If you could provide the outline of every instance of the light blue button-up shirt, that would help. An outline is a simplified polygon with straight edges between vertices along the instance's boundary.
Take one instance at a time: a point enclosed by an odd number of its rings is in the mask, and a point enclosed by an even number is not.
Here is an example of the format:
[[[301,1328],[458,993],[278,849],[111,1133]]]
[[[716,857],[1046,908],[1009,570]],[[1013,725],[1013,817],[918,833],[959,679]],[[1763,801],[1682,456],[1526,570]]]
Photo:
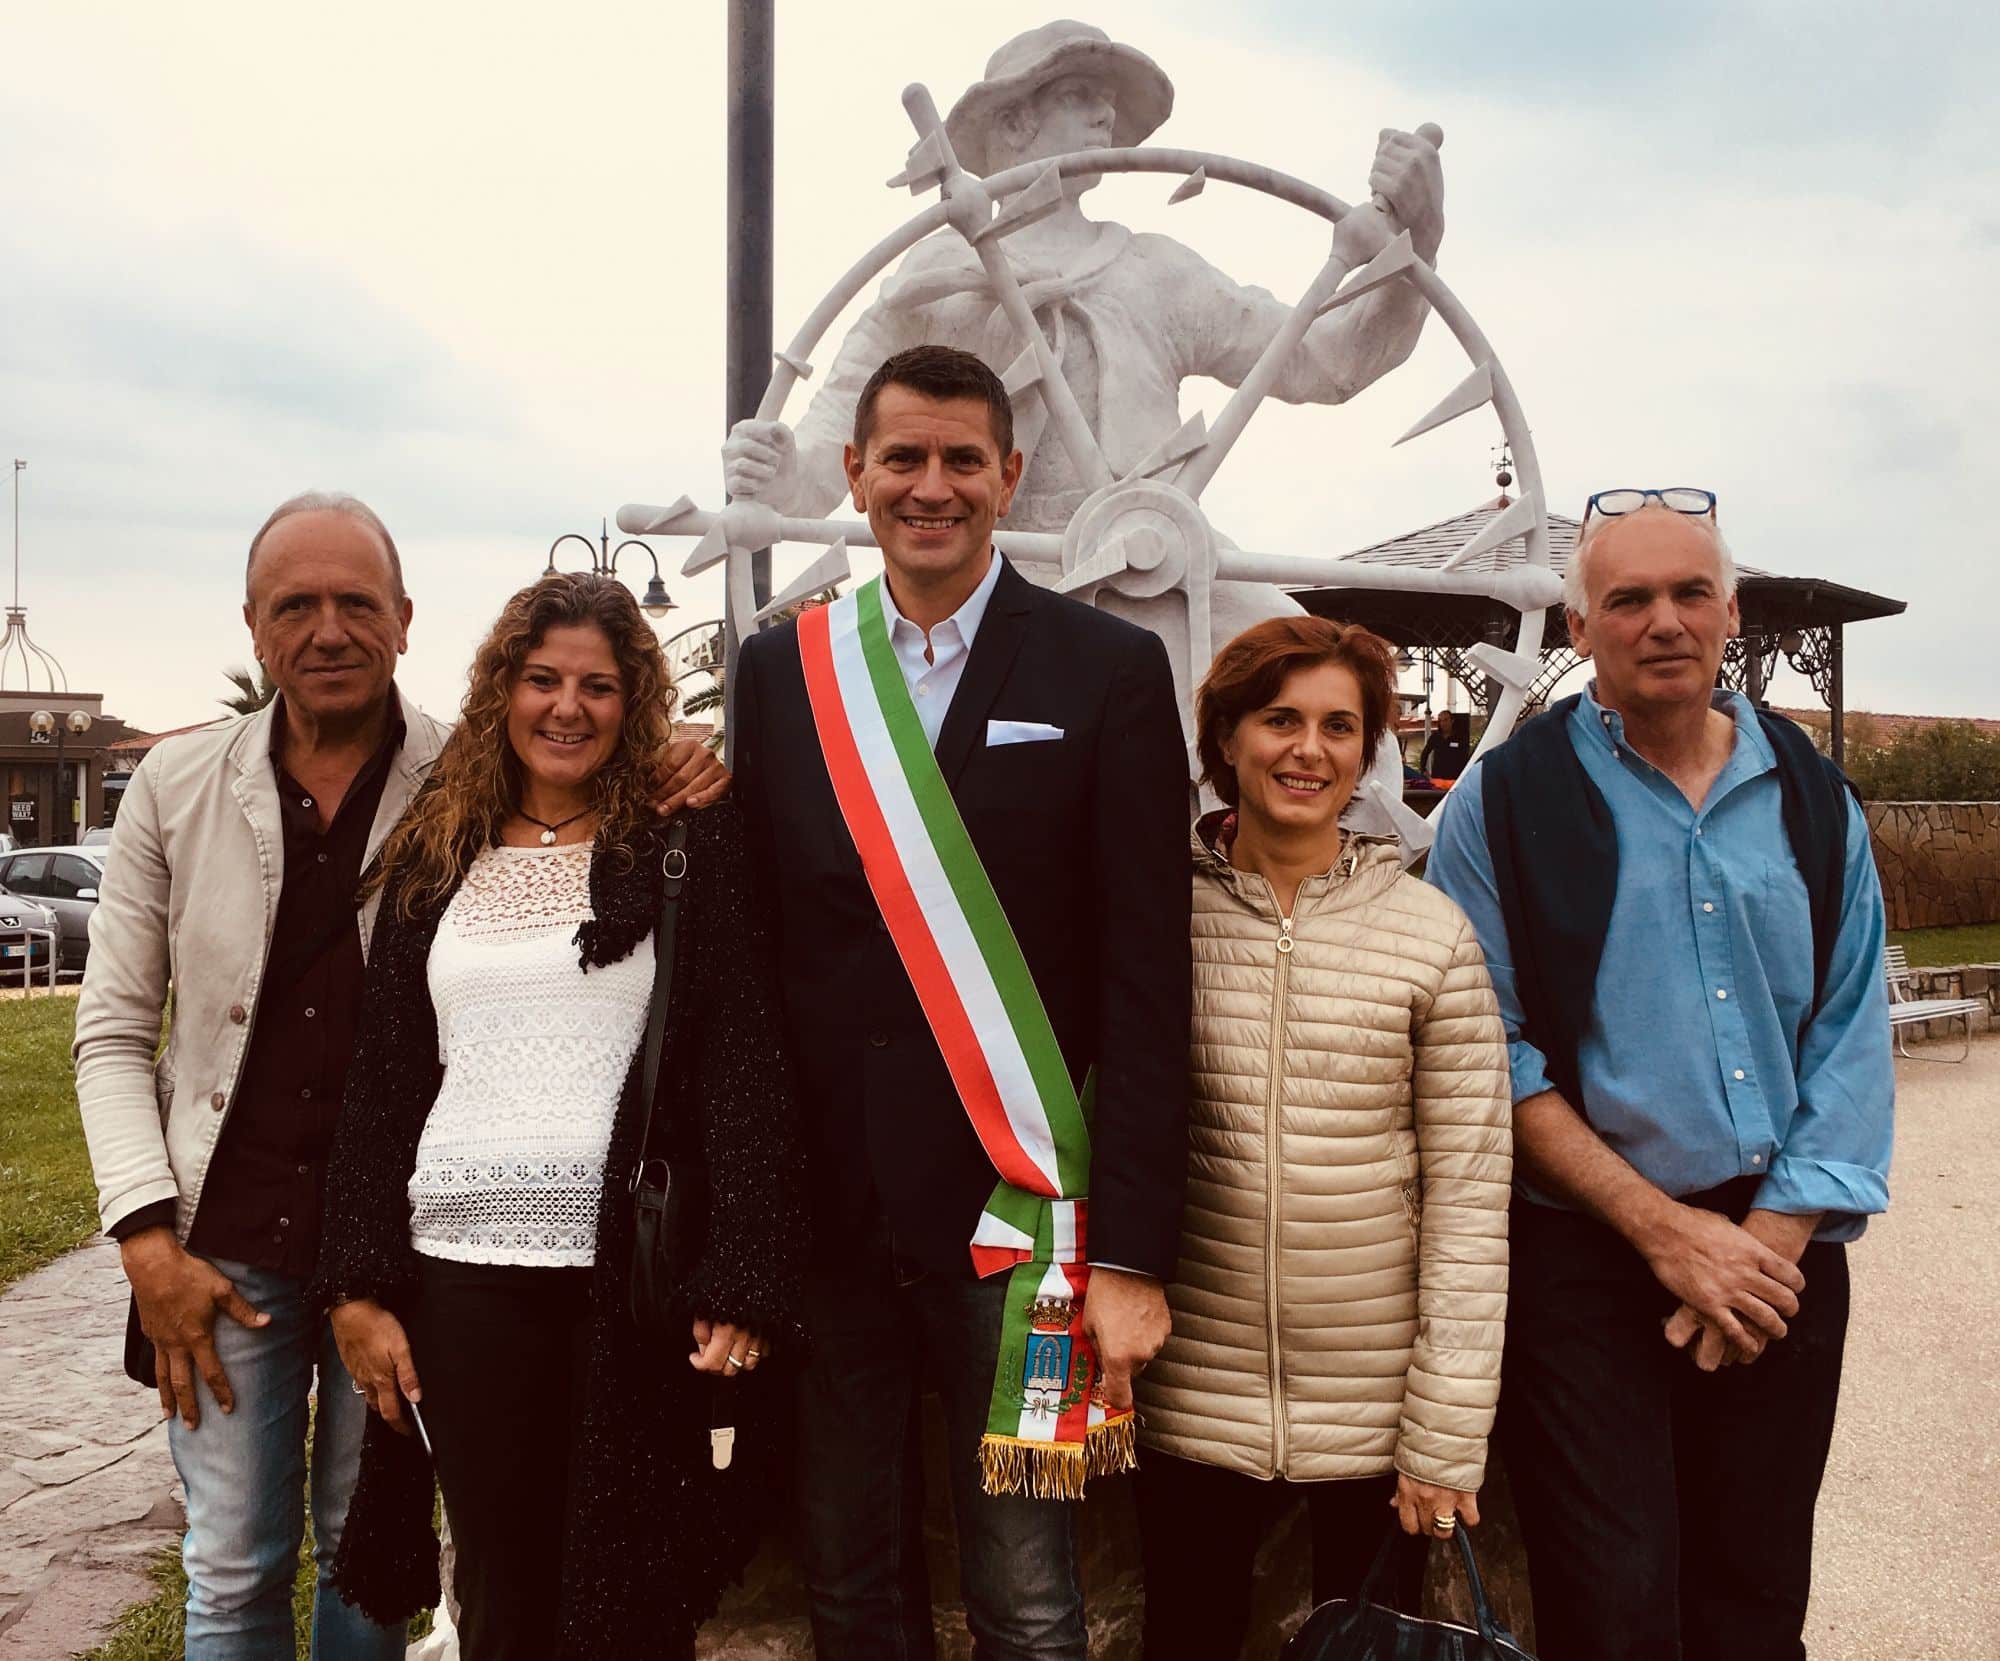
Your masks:
[[[976,633],[997,585],[1002,563],[998,553],[992,553],[985,576],[956,612],[926,632],[899,612],[885,576],[880,597],[890,641],[909,688],[921,724],[933,751],[965,667]]]
[[[1596,704],[1594,682],[1570,717],[1570,737],[1586,773],[1609,805],[1619,844],[1617,890],[1590,1021],[1577,1060],[1592,1129],[1643,1175],[1670,1195],[1693,1193],[1742,1176],[1762,1176],[1756,1207],[1791,1214],[1826,1213],[1818,1239],[1853,1239],[1887,1203],[1894,1083],[1883,963],[1884,909],[1863,815],[1849,800],[1842,913],[1820,1008],[1808,1023],[1814,988],[1814,951],[1808,895],[1783,824],[1775,755],[1747,699],[1718,691],[1713,704],[1736,721],[1735,749],[1698,810],[1666,775],[1628,747],[1620,716]],[[1521,1036],[1522,1015],[1486,834],[1477,765],[1447,798],[1427,875],[1468,913],[1484,948],[1510,1044],[1513,1097],[1518,1102],[1553,1087],[1541,1052]]]

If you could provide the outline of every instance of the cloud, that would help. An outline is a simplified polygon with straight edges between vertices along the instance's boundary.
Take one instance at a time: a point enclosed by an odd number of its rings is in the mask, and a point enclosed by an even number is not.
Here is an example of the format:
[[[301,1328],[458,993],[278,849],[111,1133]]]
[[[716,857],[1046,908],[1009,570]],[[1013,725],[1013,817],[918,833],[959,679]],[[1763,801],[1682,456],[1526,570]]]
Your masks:
[[[242,545],[271,503],[308,484],[354,489],[382,509],[403,544],[419,613],[405,683],[434,708],[454,703],[473,640],[559,532],[592,529],[624,500],[719,499],[723,331],[722,25],[719,9],[612,3],[565,13],[356,1],[337,28],[286,9],[221,0],[201,8],[44,8],[9,25],[14,61],[45,67],[0,91],[0,152],[19,158],[0,230],[0,444],[30,459],[22,521],[35,634],[134,722],[165,728],[202,715],[246,645],[237,619]],[[1908,597],[1910,617],[1856,629],[1848,642],[1850,698],[1876,707],[1996,714],[1983,621],[2000,608],[1981,463],[2000,362],[1988,301],[2000,288],[1992,83],[1996,24],[1986,8],[1742,5],[1598,7],[1534,0],[1521,7],[1249,0],[1230,8],[1106,0],[1091,17],[1154,55],[1178,87],[1164,142],[1243,154],[1357,196],[1378,127],[1435,118],[1445,126],[1449,229],[1440,268],[1490,337],[1522,396],[1557,507],[1606,482],[1698,482],[1716,487],[1746,561]],[[868,4],[780,9],[776,332],[780,342],[859,254],[921,205],[883,188],[912,138],[897,95],[920,78],[948,108],[1015,22],[907,29],[903,12]],[[1476,416],[1396,451],[1389,440],[1466,372],[1463,353],[1434,326],[1407,367],[1343,410],[1267,408],[1211,493],[1216,520],[1248,546],[1339,552],[1445,517],[1490,493],[1492,424]],[[1325,226],[1299,211],[1222,187],[1171,211],[1159,178],[1107,181],[1092,213],[1180,236],[1241,280],[1297,294],[1325,255]],[[689,622],[716,609],[715,581],[678,577],[686,543],[659,543],[668,583]],[[1191,385],[1187,405],[1220,408],[1221,389]]]
[[[1486,102],[1575,111],[1592,122],[1606,143],[1654,144],[1669,127],[1684,150],[1733,152],[1739,172],[1793,172],[1801,161],[1848,169],[1865,143],[1886,168],[1909,167],[1912,150],[1944,131],[1956,104],[1987,101],[2000,24],[1989,7],[1924,0],[1888,11],[1869,0],[1695,0],[1587,7],[1570,0],[1524,0],[1500,10],[1476,0],[1358,0],[1333,8],[1307,0],[1249,0],[1232,10],[1232,22],[1265,50],[1369,63],[1409,83],[1473,93]],[[1202,12],[1187,4],[1177,14],[1198,28]]]

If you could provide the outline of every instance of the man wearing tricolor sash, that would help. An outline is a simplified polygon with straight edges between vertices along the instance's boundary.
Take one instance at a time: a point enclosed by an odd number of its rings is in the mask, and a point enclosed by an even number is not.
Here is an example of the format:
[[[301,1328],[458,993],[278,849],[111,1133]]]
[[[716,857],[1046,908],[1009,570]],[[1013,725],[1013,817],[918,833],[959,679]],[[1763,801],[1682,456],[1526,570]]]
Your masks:
[[[738,790],[770,871],[786,1000],[814,1158],[813,1349],[801,1387],[801,1500],[816,1646],[823,1659],[933,1654],[916,1427],[920,1391],[935,1387],[944,1409],[966,1616],[980,1657],[1085,1657],[1071,1505],[1089,1478],[1133,1463],[1132,1381],[1168,1333],[1162,1282],[1176,1262],[1184,1173],[1190,902],[1185,870],[1187,767],[1167,654],[1149,632],[1026,582],[990,544],[1022,471],[1004,388],[976,357],[923,346],[883,364],[860,399],[847,475],[884,552],[884,576],[745,644],[734,685]]]

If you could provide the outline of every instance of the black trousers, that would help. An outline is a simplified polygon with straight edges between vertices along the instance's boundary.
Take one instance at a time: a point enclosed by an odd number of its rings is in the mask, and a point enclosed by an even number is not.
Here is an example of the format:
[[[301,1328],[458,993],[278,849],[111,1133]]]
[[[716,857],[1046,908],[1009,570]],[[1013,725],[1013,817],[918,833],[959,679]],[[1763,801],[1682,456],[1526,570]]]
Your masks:
[[[1677,1304],[1620,1236],[1591,1219],[1516,1199],[1512,1214],[1510,1301],[1497,1436],[1513,1487],[1527,1548],[1541,1661],[1805,1661],[1802,1634],[1810,1587],[1813,1516],[1834,1422],[1850,1300],[1845,1248],[1828,1242],[1809,1245],[1799,1264],[1806,1281],[1799,1315],[1755,1363],[1706,1374],[1665,1342],[1660,1328]]]
[[[1312,1599],[1314,1603],[1356,1595],[1393,1522],[1394,1475],[1309,1483],[1265,1480],[1145,1449],[1134,1480],[1144,1579],[1144,1661],[1232,1661],[1241,1654],[1250,1619],[1255,1558],[1272,1525],[1301,1494],[1305,1495],[1312,1542]],[[1426,1541],[1399,1536],[1386,1595],[1398,1609],[1420,1611]]]
[[[801,1558],[811,1602],[815,1652],[820,1661],[928,1661],[936,1652],[926,1554],[919,1408],[925,1379],[937,1390],[945,1422],[949,1488],[956,1529],[961,1593],[977,1661],[1085,1661],[1087,1642],[1076,1554],[1076,1506],[1057,1500],[987,1495],[980,1485],[978,1455],[992,1393],[1010,1277],[924,1274],[896,1261],[883,1227],[837,1260],[818,1264],[806,1277],[806,1305],[814,1343],[799,1387]]]
[[[579,1414],[591,1270],[460,1263],[421,1257],[420,1295],[407,1329],[456,1557],[454,1588],[461,1605],[460,1638],[463,1661],[545,1661],[557,1651],[569,1463]]]

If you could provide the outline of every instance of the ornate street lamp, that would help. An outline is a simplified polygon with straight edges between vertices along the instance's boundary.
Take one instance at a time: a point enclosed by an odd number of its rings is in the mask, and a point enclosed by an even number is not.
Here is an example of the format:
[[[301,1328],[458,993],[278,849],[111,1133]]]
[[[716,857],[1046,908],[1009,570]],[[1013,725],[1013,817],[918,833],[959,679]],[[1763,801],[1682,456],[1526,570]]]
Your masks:
[[[609,542],[608,521],[601,521],[600,537],[595,544],[583,533],[565,533],[551,542],[543,575],[557,573],[556,552],[567,541],[577,541],[589,553],[592,573],[616,578],[618,557],[628,548],[637,547],[647,555],[654,569],[639,602],[642,610],[651,618],[663,618],[676,607],[664,587],[657,555],[647,543],[630,537],[613,547]]]
[[[53,736],[57,749],[56,766],[56,801],[58,836],[53,840],[59,845],[74,841],[71,831],[70,793],[64,763],[65,737],[72,735],[81,737],[92,725],[92,717],[83,709],[72,709],[60,722],[54,713],[44,708],[30,713],[28,725],[34,743],[48,743]]]

